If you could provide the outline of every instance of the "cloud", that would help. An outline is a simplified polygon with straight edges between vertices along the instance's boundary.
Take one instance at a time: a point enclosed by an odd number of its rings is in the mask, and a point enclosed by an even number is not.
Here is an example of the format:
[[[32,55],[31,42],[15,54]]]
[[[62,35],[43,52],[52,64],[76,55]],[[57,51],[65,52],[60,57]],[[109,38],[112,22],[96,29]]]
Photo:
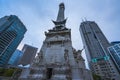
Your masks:
[[[68,17],[67,24],[66,22],[66,27],[71,28],[72,40],[73,47],[77,49],[82,49],[83,46],[79,30],[80,23],[86,16],[86,19],[91,21],[91,20],[96,22],[103,32],[109,41],[111,41],[120,40],[119,36],[115,36],[120,34],[119,28],[120,24],[119,25],[120,19],[120,14],[119,16],[120,10],[120,9],[119,5],[120,1],[116,0],[0,0],[0,11],[1,9],[0,17],[2,17],[6,15],[14,14],[18,16],[25,25],[26,26],[28,30],[23,40],[18,48],[21,48],[25,43],[29,44],[33,45],[32,44],[40,49],[40,48],[42,45],[43,41],[45,38],[44,31],[46,31],[53,28],[54,26],[54,25],[51,20],[51,19],[56,20],[57,15],[58,11],[58,6],[60,2],[64,2],[65,4],[65,16]]]

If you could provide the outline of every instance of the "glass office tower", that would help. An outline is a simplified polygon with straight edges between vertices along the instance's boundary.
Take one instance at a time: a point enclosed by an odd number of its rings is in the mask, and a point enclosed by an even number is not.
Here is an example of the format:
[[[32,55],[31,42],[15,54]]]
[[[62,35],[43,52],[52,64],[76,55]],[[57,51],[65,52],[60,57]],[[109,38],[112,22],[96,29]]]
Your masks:
[[[23,54],[23,52],[17,49],[17,51],[16,49],[9,61],[8,64],[13,66],[17,66],[19,61],[21,58]]]
[[[14,52],[21,41],[24,37],[24,35],[27,30],[25,26],[20,20],[17,16],[13,15],[9,15],[11,16],[6,16],[0,19],[0,66],[3,67],[1,66],[6,66],[11,56]]]
[[[101,76],[102,80],[119,80],[120,76],[114,64],[113,63],[113,62],[110,57],[110,55],[107,48],[111,45],[110,44],[105,36],[97,24],[93,21],[85,21],[81,23],[80,28],[81,35],[83,42],[83,43],[85,47],[85,52],[88,60],[89,66],[91,70],[93,73],[98,75]]]
[[[110,55],[113,61],[119,72],[120,74],[120,41],[113,41],[115,42],[111,42],[111,45],[113,46],[108,47],[108,49],[110,53]]]

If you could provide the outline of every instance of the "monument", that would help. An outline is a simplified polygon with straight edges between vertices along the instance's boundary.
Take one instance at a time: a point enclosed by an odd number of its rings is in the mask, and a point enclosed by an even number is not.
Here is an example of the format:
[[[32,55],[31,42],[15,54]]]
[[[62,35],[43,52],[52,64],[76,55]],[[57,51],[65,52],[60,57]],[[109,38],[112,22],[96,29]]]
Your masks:
[[[19,79],[20,80],[93,80],[92,76],[90,71],[85,68],[85,65],[84,60],[81,55],[81,51],[80,50],[76,51],[72,46],[71,35],[71,29],[66,28],[66,20],[68,20],[64,18],[64,12],[65,8],[64,3],[60,3],[59,8],[58,17],[57,15],[57,20],[52,22],[56,25],[50,30],[47,31],[49,32],[45,32],[46,39],[45,39],[38,55],[34,60],[29,69],[24,69]]]

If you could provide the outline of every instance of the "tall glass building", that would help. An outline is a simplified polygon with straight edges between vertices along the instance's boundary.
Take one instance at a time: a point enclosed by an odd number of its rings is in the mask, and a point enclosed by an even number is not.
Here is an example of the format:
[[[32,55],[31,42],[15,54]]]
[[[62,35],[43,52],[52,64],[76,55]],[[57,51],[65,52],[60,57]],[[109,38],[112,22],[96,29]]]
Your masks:
[[[17,66],[19,61],[21,58],[23,54],[23,52],[17,49],[17,51],[16,49],[9,61],[8,64],[13,66]]]
[[[120,74],[120,41],[114,41],[116,42],[111,42],[112,46],[108,47],[109,53],[110,51],[110,56],[111,56],[113,61],[117,68]]]
[[[9,15],[11,16],[6,16],[2,18],[0,18],[0,65],[1,67],[6,66],[11,56],[14,52],[21,41],[24,37],[24,35],[27,30],[25,26],[20,20],[17,16],[13,15]]]
[[[85,21],[81,23],[80,27],[80,31],[83,43],[85,47],[85,52],[88,60],[89,66],[91,70],[93,73],[98,75],[101,76],[102,80],[119,80],[120,78],[120,76],[117,69],[116,68],[111,58],[110,59],[110,55],[107,48],[111,45],[110,44],[109,42],[99,27],[96,23],[97,22],[91,21]]]

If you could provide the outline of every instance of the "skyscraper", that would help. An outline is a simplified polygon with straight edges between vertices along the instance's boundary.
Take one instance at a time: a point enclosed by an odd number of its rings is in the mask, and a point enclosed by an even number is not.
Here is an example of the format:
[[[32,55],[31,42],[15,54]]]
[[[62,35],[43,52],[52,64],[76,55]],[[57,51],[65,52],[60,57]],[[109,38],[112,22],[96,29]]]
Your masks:
[[[93,73],[99,75],[105,80],[110,79],[115,80],[119,80],[120,76],[111,59],[109,53],[107,49],[107,47],[111,46],[110,45],[104,34],[102,32],[96,23],[92,21],[84,21],[86,22],[82,22],[80,26],[80,30],[84,46],[85,46],[85,52],[88,60],[89,66],[92,72],[93,70]]]
[[[21,58],[23,54],[23,52],[17,49],[16,51],[15,49],[15,51],[11,57],[8,63],[8,64],[13,66],[17,66],[19,61]]]
[[[24,25],[17,16],[13,15],[9,16],[6,16],[0,19],[0,66],[5,66],[8,62],[11,56],[14,52],[19,44],[23,38],[25,33],[27,30],[25,26]]]
[[[31,63],[33,60],[37,52],[38,48],[25,44],[23,48],[22,49],[23,55],[19,63],[20,64],[22,64],[24,66],[30,64],[31,64]]]
[[[45,32],[46,39],[44,41],[41,49],[37,56],[34,60],[30,68],[23,71],[21,77],[20,75],[20,80],[29,80],[27,79],[34,80],[93,80],[91,74],[91,72],[85,68],[85,65],[84,60],[81,55],[81,50],[76,51],[72,46],[71,35],[71,30],[67,28],[66,27],[66,19],[64,17],[64,9],[65,11],[64,3],[61,3],[59,6],[59,10],[57,18],[57,20],[52,22],[55,24],[55,27],[47,32]]]
[[[108,47],[108,49],[110,53],[110,55],[113,61],[117,68],[120,74],[120,41],[113,41],[115,42],[111,42],[112,46]]]

